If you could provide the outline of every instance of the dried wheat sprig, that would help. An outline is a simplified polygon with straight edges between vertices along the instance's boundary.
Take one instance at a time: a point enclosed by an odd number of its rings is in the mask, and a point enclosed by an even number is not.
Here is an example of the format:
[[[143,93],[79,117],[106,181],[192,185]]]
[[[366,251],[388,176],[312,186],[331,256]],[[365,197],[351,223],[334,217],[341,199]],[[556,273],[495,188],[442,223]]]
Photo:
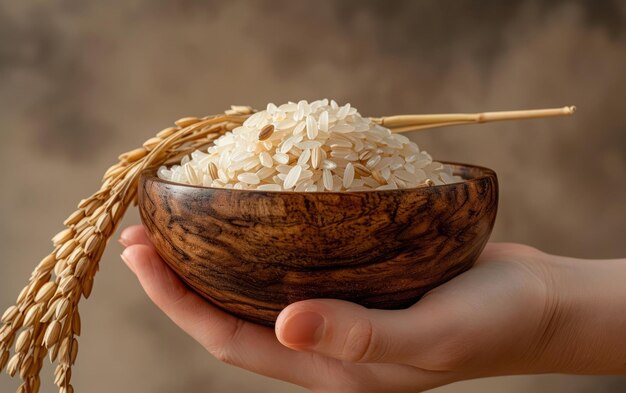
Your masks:
[[[179,119],[174,126],[163,129],[138,148],[119,155],[119,161],[105,172],[100,189],[89,197],[80,201],[76,209],[64,222],[65,228],[52,238],[53,251],[35,267],[27,284],[18,295],[16,302],[3,313],[0,319],[0,372],[4,369],[12,376],[18,373],[23,381],[18,389],[18,393],[38,393],[40,385],[39,374],[46,354],[56,365],[54,380],[61,393],[72,393],[71,373],[78,351],[78,337],[82,331],[78,306],[81,298],[90,296],[99,262],[109,239],[115,231],[129,205],[136,201],[137,183],[140,173],[145,169],[175,162],[195,150],[211,144],[216,138],[242,124],[254,111],[248,106],[233,106],[223,114],[201,118],[189,117]],[[450,125],[502,120],[565,115],[573,113],[573,106],[556,110],[525,111],[460,115],[415,115],[372,118],[373,121],[399,132]],[[372,177],[381,176],[373,170]],[[9,352],[14,345],[14,354]]]
[[[223,115],[210,116],[202,119],[191,117],[179,119],[174,127],[168,127],[146,141],[143,146],[120,155],[119,162],[106,170],[100,190],[89,197],[80,201],[76,210],[64,222],[65,228],[52,238],[54,250],[36,266],[26,286],[20,293],[15,304],[7,309],[0,319],[0,370],[5,368],[9,375],[19,374],[23,381],[17,391],[21,393],[35,393],[39,391],[40,383],[39,375],[44,358],[47,354],[52,362],[57,362],[54,379],[60,393],[69,393],[74,391],[71,381],[71,373],[78,351],[78,342],[76,337],[80,335],[81,327],[78,305],[81,298],[90,296],[99,262],[109,239],[116,229],[130,203],[135,202],[137,181],[141,172],[145,169],[159,166],[209,144],[220,135],[242,124],[253,111],[250,107],[234,106]],[[14,350],[12,357],[9,349],[13,346]]]

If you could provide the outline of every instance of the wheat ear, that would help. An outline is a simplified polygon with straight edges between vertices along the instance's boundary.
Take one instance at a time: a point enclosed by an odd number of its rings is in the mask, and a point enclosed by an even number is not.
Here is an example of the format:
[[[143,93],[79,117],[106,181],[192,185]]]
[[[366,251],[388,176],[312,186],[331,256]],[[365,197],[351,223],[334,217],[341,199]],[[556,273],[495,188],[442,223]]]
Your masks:
[[[240,125],[253,112],[250,107],[235,106],[224,114],[202,118],[189,117],[178,120],[173,127],[166,128],[144,143],[142,147],[120,155],[119,162],[108,169],[104,175],[101,188],[97,192],[79,203],[76,210],[64,222],[65,228],[52,238],[54,250],[40,262],[32,273],[27,285],[20,293],[15,303],[4,312],[0,320],[0,371],[6,367],[7,373],[12,376],[18,374],[24,382],[18,387],[17,393],[37,393],[40,386],[40,371],[46,354],[57,365],[53,376],[60,393],[70,393],[74,391],[71,382],[71,371],[78,352],[78,337],[82,331],[78,307],[81,298],[87,298],[91,293],[99,262],[109,239],[115,231],[129,205],[136,201],[137,180],[144,169],[157,167],[209,144],[223,133]],[[10,354],[11,346],[15,350]]]

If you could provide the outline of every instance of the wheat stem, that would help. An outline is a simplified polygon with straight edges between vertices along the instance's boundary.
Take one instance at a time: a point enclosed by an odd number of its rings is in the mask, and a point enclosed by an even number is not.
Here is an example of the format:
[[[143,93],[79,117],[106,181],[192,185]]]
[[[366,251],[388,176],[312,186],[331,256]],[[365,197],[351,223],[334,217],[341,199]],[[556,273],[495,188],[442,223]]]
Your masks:
[[[474,113],[467,114],[463,113],[459,114],[435,114],[413,115],[400,115],[385,117],[371,118],[373,122],[390,129],[395,132],[405,132],[447,126],[466,124],[491,122],[509,120],[517,120],[572,115],[576,109],[574,106],[566,106],[561,108],[509,111]]]

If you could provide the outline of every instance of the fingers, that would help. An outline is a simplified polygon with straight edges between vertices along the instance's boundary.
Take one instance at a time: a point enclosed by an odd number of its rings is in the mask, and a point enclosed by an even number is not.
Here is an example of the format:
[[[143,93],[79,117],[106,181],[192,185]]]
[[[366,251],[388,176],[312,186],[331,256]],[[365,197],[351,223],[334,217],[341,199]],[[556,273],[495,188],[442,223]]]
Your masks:
[[[466,378],[467,377],[453,372],[441,371],[429,371],[406,365],[379,363],[374,364],[352,363],[344,362],[345,375],[343,379],[344,385],[328,391],[370,393],[386,392],[391,391],[398,393],[415,393],[447,384]]]
[[[129,267],[136,275],[145,291],[152,301],[174,321],[180,327],[204,345],[208,344],[205,329],[209,328],[221,332],[228,332],[236,329],[236,320],[222,315],[221,311],[215,308],[188,289],[165,264],[152,248],[145,245],[136,245],[126,248],[122,254],[122,257]]]
[[[119,241],[122,245],[126,247],[132,245],[139,244],[150,245],[152,244],[149,239],[143,226],[141,225],[134,225],[128,227],[122,231],[120,237]]]
[[[218,359],[263,375],[293,383],[316,390],[336,391],[337,386],[357,386],[357,390],[345,391],[380,391],[381,384],[396,387],[408,392],[440,385],[453,380],[454,376],[446,372],[423,370],[415,367],[390,364],[374,364],[343,362],[349,360],[360,362],[400,362],[426,346],[414,337],[433,327],[417,323],[427,311],[422,310],[417,318],[408,318],[411,310],[393,311],[369,310],[351,303],[328,300],[317,300],[295,303],[281,313],[276,329],[277,335],[270,329],[242,321],[211,305],[183,284],[178,277],[157,254],[141,226],[133,226],[122,232],[123,243],[130,245],[123,253],[123,258],[135,274],[151,299],[179,326],[198,341]]]
[[[430,330],[434,327],[428,321],[428,315],[414,309],[393,311],[368,309],[353,303],[336,300],[309,300],[291,304],[279,316],[276,326],[276,334],[281,343],[293,349],[311,351],[335,358],[352,362],[381,363],[402,363],[409,364],[415,353],[426,347],[425,340],[433,338]]]
[[[238,366],[260,374],[305,386],[309,385],[318,378],[328,378],[328,368],[311,354],[293,351],[279,343],[272,330],[240,320],[211,305],[188,288],[182,282],[157,254],[153,248],[142,244],[136,244],[125,249],[122,257],[137,277],[150,299],[181,328],[199,342],[216,357],[224,362]],[[141,227],[132,227],[126,232],[129,242],[140,242],[144,240]]]

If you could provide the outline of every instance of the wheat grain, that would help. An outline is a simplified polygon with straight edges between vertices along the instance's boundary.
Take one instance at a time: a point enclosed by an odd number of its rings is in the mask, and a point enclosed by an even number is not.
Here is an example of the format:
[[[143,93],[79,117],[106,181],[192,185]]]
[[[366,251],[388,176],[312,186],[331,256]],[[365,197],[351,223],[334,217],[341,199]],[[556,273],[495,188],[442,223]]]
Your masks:
[[[159,137],[154,137],[147,140],[147,141],[143,143],[143,148],[144,148],[149,151],[154,149],[158,144],[162,142],[162,139]]]
[[[21,365],[21,362],[23,358],[23,354],[21,353],[15,353],[10,359],[7,364],[6,368],[7,374],[11,375],[9,376],[14,376],[18,370]]]
[[[0,342],[2,346],[7,347],[9,346],[8,339],[8,338],[12,333],[11,324],[7,325],[3,324],[0,328]]]
[[[31,330],[25,330],[21,332],[16,341],[15,348],[16,352],[22,352],[29,348],[30,344],[31,334]]]
[[[66,386],[62,386],[59,391],[59,393],[74,393],[73,385],[69,384]]]
[[[58,345],[55,345],[50,348],[46,348],[48,349],[48,356],[51,363],[55,362],[57,358],[59,349]]]
[[[48,326],[45,332],[44,339],[45,344],[48,349],[58,342],[61,331],[61,324],[56,320],[52,320]]]
[[[56,307],[60,299],[61,298],[57,298],[53,300],[49,303],[50,304],[45,305],[45,313],[44,311],[42,318],[41,316],[40,322],[45,324],[49,323],[52,319],[56,311]]]
[[[128,163],[134,162],[142,158],[147,154],[147,150],[145,148],[141,147],[122,154],[118,157],[120,161],[122,161]]]
[[[7,349],[2,349],[2,347],[0,347],[0,372],[3,370],[7,363],[9,358],[10,353],[9,352]]]
[[[81,290],[84,297],[87,298],[89,297],[92,291],[93,287],[93,278],[89,277],[90,276],[85,276],[83,281],[82,283]]]
[[[167,138],[174,134],[176,132],[180,130],[180,127],[168,127],[156,133],[156,137],[162,140]]]
[[[76,264],[79,259],[85,254],[85,250],[80,246],[77,246],[73,251],[66,259],[66,264],[72,267],[73,268]],[[61,275],[63,275],[62,272]]]
[[[65,317],[67,313],[70,306],[70,301],[66,298],[62,298],[58,303],[55,308],[55,319],[60,320]],[[76,280],[75,277],[74,280]],[[74,277],[69,277],[72,278]]]
[[[178,127],[183,128],[187,127],[200,121],[200,119],[196,117],[185,117],[175,121],[175,123]]]
[[[68,385],[71,379],[71,368],[66,364],[59,364],[55,371],[55,377],[54,381],[56,385],[60,388],[60,393],[64,387]]]
[[[55,246],[62,244],[73,238],[74,232],[72,228],[66,228],[60,232],[52,238],[52,241]]]
[[[19,368],[19,373],[21,378],[25,380],[28,375],[30,370],[33,365],[33,358],[30,354],[23,359]]]
[[[42,313],[43,305],[41,304],[36,304],[38,305],[33,305],[28,308],[28,310],[25,315],[24,324],[25,326],[29,326],[32,325],[37,322],[38,323]]]
[[[53,268],[56,263],[56,258],[54,254],[49,254],[49,255],[42,259],[35,269],[34,273],[44,272],[49,271]],[[19,300],[18,298],[18,303],[22,303]]]
[[[70,239],[61,246],[58,250],[55,256],[56,256],[57,260],[63,259],[64,258],[68,256],[74,249],[78,244],[78,241],[74,239]]]
[[[10,306],[3,314],[0,320],[3,323],[8,323],[12,322],[15,317],[19,312],[19,309],[15,306]]]
[[[51,299],[56,289],[56,284],[53,282],[47,282],[38,290],[34,300],[35,300],[36,303],[44,303]]]
[[[72,316],[71,329],[73,334],[77,336],[80,336],[81,332],[81,321],[79,313],[74,313]]]

